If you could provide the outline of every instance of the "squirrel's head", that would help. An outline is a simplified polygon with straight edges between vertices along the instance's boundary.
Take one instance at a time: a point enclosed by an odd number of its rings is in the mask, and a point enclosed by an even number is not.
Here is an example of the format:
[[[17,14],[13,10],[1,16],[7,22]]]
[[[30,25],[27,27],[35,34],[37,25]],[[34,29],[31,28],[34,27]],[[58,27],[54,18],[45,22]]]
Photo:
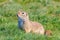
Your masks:
[[[24,19],[28,19],[28,16],[26,12],[22,11],[18,11],[17,17],[18,16],[20,18]]]

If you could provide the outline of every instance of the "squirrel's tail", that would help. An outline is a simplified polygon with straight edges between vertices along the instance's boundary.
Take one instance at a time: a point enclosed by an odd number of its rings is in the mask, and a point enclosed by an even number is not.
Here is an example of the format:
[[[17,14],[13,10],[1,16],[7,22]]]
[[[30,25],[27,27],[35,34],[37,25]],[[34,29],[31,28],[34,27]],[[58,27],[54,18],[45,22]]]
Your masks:
[[[46,30],[44,34],[48,36],[52,35],[52,31],[50,30]]]

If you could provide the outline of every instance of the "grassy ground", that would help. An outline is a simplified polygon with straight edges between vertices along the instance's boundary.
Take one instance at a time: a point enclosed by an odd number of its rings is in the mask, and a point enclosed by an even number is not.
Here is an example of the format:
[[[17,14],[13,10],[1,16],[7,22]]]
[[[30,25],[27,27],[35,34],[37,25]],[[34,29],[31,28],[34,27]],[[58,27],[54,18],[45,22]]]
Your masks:
[[[60,40],[60,1],[58,0],[9,0],[11,1],[5,0],[0,0],[0,40]],[[18,10],[22,10],[26,11],[29,15],[30,16],[30,20],[38,22],[42,24],[46,30],[52,30],[53,35],[48,37],[49,36],[44,35],[40,35],[29,33],[27,34],[23,31],[19,29],[18,28],[18,20],[16,15],[17,15]]]

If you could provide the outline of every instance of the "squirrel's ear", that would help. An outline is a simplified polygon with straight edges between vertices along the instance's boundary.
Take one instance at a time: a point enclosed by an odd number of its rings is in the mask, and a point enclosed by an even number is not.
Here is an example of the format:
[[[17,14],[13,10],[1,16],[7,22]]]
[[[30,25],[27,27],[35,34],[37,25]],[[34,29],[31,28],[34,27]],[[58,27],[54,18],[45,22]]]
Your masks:
[[[26,16],[28,16],[28,13],[26,13]]]
[[[28,15],[26,12],[26,17]]]

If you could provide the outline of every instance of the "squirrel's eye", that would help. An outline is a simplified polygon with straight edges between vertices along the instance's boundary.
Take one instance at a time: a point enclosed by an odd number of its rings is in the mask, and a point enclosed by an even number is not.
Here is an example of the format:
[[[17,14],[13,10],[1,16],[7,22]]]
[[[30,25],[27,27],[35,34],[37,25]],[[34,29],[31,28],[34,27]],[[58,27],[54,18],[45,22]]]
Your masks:
[[[24,14],[23,12],[22,14]]]

